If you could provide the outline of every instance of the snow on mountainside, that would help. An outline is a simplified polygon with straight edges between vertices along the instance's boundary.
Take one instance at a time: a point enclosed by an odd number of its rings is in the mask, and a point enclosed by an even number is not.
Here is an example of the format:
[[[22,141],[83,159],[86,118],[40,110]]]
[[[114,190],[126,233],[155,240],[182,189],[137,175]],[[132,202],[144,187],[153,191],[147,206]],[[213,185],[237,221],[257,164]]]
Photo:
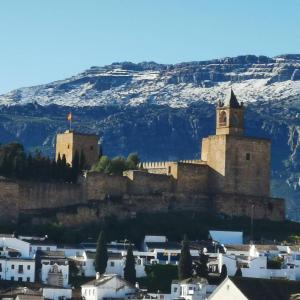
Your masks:
[[[172,107],[186,107],[190,104],[201,100],[213,102],[224,97],[231,85],[239,99],[246,102],[280,100],[300,95],[300,55],[283,55],[273,58],[249,55],[208,61],[183,63],[172,65],[165,65],[153,63],[116,63],[103,67],[93,67],[88,70],[70,78],[39,86],[21,88],[0,96],[0,105],[24,105],[30,103],[37,103],[44,106],[52,104],[63,106],[74,106],[79,107],[88,106],[123,105],[136,106],[140,104],[149,104],[166,105]]]

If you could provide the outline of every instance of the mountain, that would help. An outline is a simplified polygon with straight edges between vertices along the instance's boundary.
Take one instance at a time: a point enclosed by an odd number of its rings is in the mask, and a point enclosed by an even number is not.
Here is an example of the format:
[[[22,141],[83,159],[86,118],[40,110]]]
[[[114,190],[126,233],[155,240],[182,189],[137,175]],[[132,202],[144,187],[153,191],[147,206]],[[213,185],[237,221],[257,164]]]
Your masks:
[[[300,219],[299,178],[300,170],[299,155],[300,139],[300,54],[288,54],[271,58],[264,56],[249,55],[205,61],[168,65],[146,62],[136,64],[128,62],[116,63],[102,67],[93,67],[73,77],[43,85],[21,88],[0,96],[0,142],[4,143],[14,140],[20,141],[30,150],[38,147],[52,156],[55,134],[67,128],[66,115],[71,110],[74,116],[74,128],[83,131],[99,133],[105,154],[112,156],[126,155],[137,150],[143,160],[170,160],[199,157],[201,138],[215,132],[215,105],[218,100],[223,99],[232,86],[239,100],[244,102],[247,107],[246,118],[246,134],[272,138],[272,192],[274,196],[285,196],[288,200],[288,214],[291,219]]]

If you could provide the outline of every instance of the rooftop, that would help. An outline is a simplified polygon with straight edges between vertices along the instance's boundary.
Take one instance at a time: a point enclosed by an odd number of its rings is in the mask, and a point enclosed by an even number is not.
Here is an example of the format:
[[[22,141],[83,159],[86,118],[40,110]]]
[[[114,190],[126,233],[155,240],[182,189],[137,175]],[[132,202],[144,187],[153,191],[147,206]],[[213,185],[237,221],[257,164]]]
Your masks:
[[[243,277],[234,277],[230,278],[233,282],[242,292],[249,300],[258,300],[256,299],[263,300],[287,300],[291,299],[292,294],[300,293],[300,287],[299,282],[295,281],[268,279],[247,278]]]

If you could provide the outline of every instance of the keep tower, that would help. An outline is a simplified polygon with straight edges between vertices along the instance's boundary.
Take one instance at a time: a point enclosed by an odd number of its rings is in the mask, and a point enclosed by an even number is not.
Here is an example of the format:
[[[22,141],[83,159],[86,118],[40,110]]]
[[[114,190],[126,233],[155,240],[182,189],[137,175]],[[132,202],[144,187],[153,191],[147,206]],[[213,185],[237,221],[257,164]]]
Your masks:
[[[73,159],[77,151],[78,155],[84,154],[85,160],[86,168],[90,168],[93,164],[97,162],[99,158],[99,136],[92,134],[88,134],[76,132],[72,130],[68,130],[63,133],[57,134],[56,139],[56,159],[57,161],[59,154],[61,158],[65,154],[66,162],[70,165],[72,165]]]
[[[203,139],[202,143],[201,160],[207,163],[209,167],[209,191],[214,194],[222,193],[261,196],[268,197],[270,192],[270,162],[271,144],[268,139],[249,137],[244,135],[244,107],[242,103],[239,103],[232,89],[224,102],[219,101],[216,111],[216,134]]]

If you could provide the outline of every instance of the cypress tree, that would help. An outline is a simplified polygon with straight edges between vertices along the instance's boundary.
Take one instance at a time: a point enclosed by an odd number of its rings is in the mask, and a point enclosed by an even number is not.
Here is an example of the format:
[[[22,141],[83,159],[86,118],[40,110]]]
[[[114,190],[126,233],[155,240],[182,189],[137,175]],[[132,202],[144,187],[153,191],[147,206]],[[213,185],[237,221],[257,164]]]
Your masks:
[[[238,267],[234,276],[235,277],[242,277],[242,271],[240,267]]]
[[[186,236],[184,236],[184,241],[183,239],[182,245],[179,263],[178,268],[178,276],[180,280],[186,279],[192,276],[192,258],[190,253],[189,242]]]
[[[76,149],[72,162],[72,167],[71,174],[72,172],[71,181],[74,183],[78,182],[77,181],[78,175],[80,171],[80,163],[79,154],[77,150]]]
[[[85,155],[83,151],[84,150],[81,150],[79,164],[79,171],[81,171],[85,169],[86,167],[86,160]]]
[[[64,153],[61,160],[61,175],[62,181],[65,181],[63,182],[67,181],[68,177],[68,166],[66,161],[66,157]]]
[[[135,260],[133,253],[133,250],[131,245],[130,245],[127,250],[126,261],[124,269],[124,279],[131,283],[131,284],[135,284],[136,280]]]
[[[95,268],[96,272],[99,272],[100,274],[101,275],[105,273],[107,265],[108,257],[106,242],[104,231],[101,231],[98,238],[96,251],[95,262]]]
[[[222,282],[225,278],[226,280],[227,274],[227,268],[225,264],[223,264],[222,267],[220,277],[220,281]]]
[[[195,263],[195,269],[197,276],[204,278],[208,278],[208,269],[207,265],[209,256],[204,253],[203,250],[200,253],[200,260],[196,262]]]

